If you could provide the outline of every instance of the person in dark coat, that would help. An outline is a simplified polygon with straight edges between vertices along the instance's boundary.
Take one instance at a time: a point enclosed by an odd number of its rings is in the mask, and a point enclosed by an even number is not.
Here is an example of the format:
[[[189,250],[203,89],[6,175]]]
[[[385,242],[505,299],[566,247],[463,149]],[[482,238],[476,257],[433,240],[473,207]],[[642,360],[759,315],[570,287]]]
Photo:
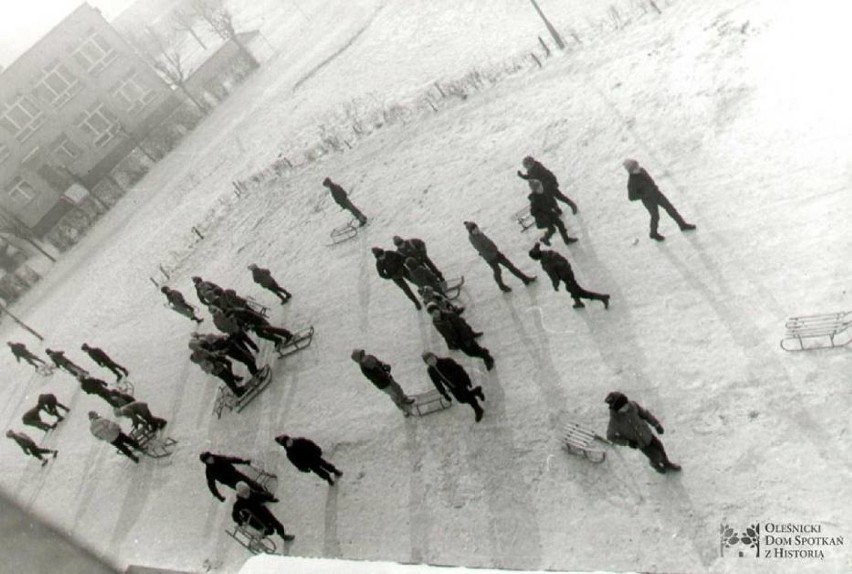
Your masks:
[[[371,251],[376,258],[376,265],[379,276],[387,280],[392,280],[405,294],[414,304],[417,310],[421,310],[421,305],[412,291],[406,280],[406,272],[404,264],[405,261],[401,255],[393,251],[386,251],[378,247],[373,247]]]
[[[467,403],[474,409],[476,423],[480,421],[484,415],[484,411],[477,401],[477,397],[484,401],[485,399],[481,386],[473,387],[469,376],[462,366],[450,358],[440,358],[430,352],[424,352],[422,358],[428,367],[427,372],[435,387],[446,400],[451,401],[449,393],[460,403]]]
[[[231,312],[223,310],[218,307],[212,305],[207,308],[211,314],[214,326],[220,331],[231,338],[233,342],[241,347],[247,352],[258,352],[259,348],[246,333],[241,324]]]
[[[237,384],[242,381],[242,377],[237,376],[233,371],[231,362],[220,352],[213,352],[206,349],[196,340],[192,339],[188,345],[191,350],[190,361],[196,364],[205,372],[219,378],[234,395],[238,398],[242,396],[247,392],[246,388]]]
[[[41,461],[41,465],[44,466],[50,461],[41,457],[42,455],[49,454],[55,459],[59,452],[56,450],[39,447],[32,438],[22,432],[16,432],[12,430],[7,430],[6,437],[15,441],[21,448],[25,454],[32,456]]]
[[[566,245],[576,242],[576,238],[568,236],[566,228],[559,216],[555,201],[549,196],[544,193],[543,185],[537,180],[529,180],[530,187],[532,191],[528,196],[530,203],[530,213],[534,220],[537,228],[546,230],[541,239],[542,242],[549,246],[551,237],[558,231]]]
[[[484,234],[475,222],[465,220],[464,225],[468,232],[468,238],[470,242],[479,254],[488,264],[491,267],[495,281],[500,289],[505,292],[510,292],[512,289],[503,282],[501,267],[502,266],[509,270],[511,273],[522,281],[524,285],[528,285],[536,280],[536,276],[528,276],[518,269],[499,249],[493,241]]]
[[[114,408],[114,413],[116,417],[125,417],[131,420],[134,429],[145,427],[152,432],[159,431],[167,425],[167,420],[153,415],[147,403],[143,401],[134,400],[134,401],[123,406]]]
[[[553,198],[555,204],[556,200],[561,201],[569,206],[575,216],[578,212],[578,208],[576,204],[559,190],[559,185],[556,176],[539,162],[530,156],[526,156],[522,161],[523,166],[527,171],[525,174],[518,170],[517,175],[523,179],[528,180],[537,180],[541,182],[544,187],[544,193]],[[557,212],[561,215],[561,209],[556,206]]]
[[[412,257],[428,269],[442,282],[445,280],[444,276],[428,255],[427,249],[424,241],[417,238],[404,239],[399,236],[394,236],[393,241],[399,254],[406,258]]]
[[[329,189],[333,200],[343,209],[349,211],[359,222],[360,226],[366,225],[367,219],[361,211],[356,207],[352,203],[349,199],[347,193],[342,187],[335,183],[327,176],[323,181],[323,186]]]
[[[59,409],[63,409],[66,413],[70,412],[70,409],[59,401],[55,395],[51,393],[45,393],[39,395],[37,403],[40,409],[57,418],[58,421],[64,420],[64,417],[60,414]]]
[[[185,298],[179,291],[171,289],[166,286],[162,286],[160,290],[166,296],[169,306],[178,313],[200,324],[204,320],[196,316],[194,307],[186,302]]]
[[[374,355],[369,355],[362,349],[354,349],[351,354],[352,360],[356,362],[359,366],[363,375],[372,382],[375,387],[390,396],[395,405],[407,416],[410,416],[409,408],[416,400],[407,396],[401,387],[395,380],[391,373],[391,366],[379,360]]]
[[[135,400],[133,396],[115,389],[110,389],[105,381],[85,375],[79,375],[78,379],[81,389],[87,394],[98,396],[108,403],[113,408],[123,406]]]
[[[283,434],[275,437],[275,441],[285,449],[287,457],[298,470],[305,473],[313,472],[323,479],[327,481],[329,485],[334,486],[335,482],[332,475],[339,477],[343,474],[331,463],[322,458],[322,449],[311,440],[301,437],[293,437]]]
[[[558,291],[561,282],[565,281],[565,286],[574,302],[573,308],[581,308],[586,307],[580,299],[600,300],[607,310],[609,305],[610,295],[591,292],[581,287],[575,279],[571,265],[563,256],[553,250],[542,250],[539,243],[536,243],[528,254],[534,260],[540,261],[542,267],[552,281],[554,290]]]
[[[689,231],[697,229],[694,224],[687,223],[675,208],[660,190],[654,181],[644,168],[643,169],[635,159],[624,160],[623,165],[629,174],[628,183],[628,200],[633,201],[640,200],[650,215],[650,238],[660,242],[666,238],[658,233],[659,212],[661,206],[666,212],[678,225],[681,231]]]
[[[272,277],[269,269],[259,267],[255,264],[250,264],[247,268],[251,271],[254,282],[274,294],[280,299],[282,304],[286,304],[292,297],[292,294],[278,284],[278,282]]]
[[[607,431],[607,439],[616,444],[640,449],[647,457],[651,466],[659,473],[665,473],[669,470],[674,471],[680,471],[681,467],[669,460],[662,443],[651,431],[652,426],[660,436],[664,433],[664,429],[658,420],[648,411],[635,402],[629,400],[622,392],[614,391],[608,394],[604,401],[609,405],[610,418]]]
[[[265,505],[269,502],[277,501],[267,493],[255,491],[249,484],[241,481],[235,485],[236,497],[231,513],[232,519],[237,524],[243,526],[249,526],[261,532],[266,536],[277,533],[285,543],[293,541],[296,537],[287,533],[281,523]]]
[[[428,305],[432,303],[436,304],[442,312],[458,314],[462,314],[466,309],[462,306],[454,304],[446,295],[439,291],[434,290],[431,286],[425,286],[418,288],[418,292],[422,300],[424,305]]]
[[[254,492],[269,494],[261,485],[236,469],[235,465],[251,465],[251,460],[237,457],[203,452],[199,457],[201,462],[205,465],[205,475],[208,487],[213,496],[222,502],[226,500],[217,488],[217,482],[234,489],[239,482],[245,482]],[[271,501],[277,502],[274,496]]]
[[[215,302],[215,300],[223,294],[224,289],[211,281],[206,281],[195,275],[192,280],[195,287],[197,296],[200,302],[205,305],[209,305]]]
[[[256,375],[259,371],[254,357],[232,338],[228,336],[221,336],[210,334],[205,334],[193,333],[189,336],[196,341],[200,347],[212,353],[221,353],[244,364],[252,376]]]
[[[404,263],[406,269],[407,275],[412,283],[419,289],[426,286],[430,287],[435,291],[443,292],[444,285],[440,279],[423,264],[413,257],[408,257]]]
[[[116,374],[117,379],[120,379],[129,375],[129,371],[124,367],[120,365],[113,360],[101,349],[96,347],[92,349],[88,344],[84,343],[81,348],[85,352],[89,355],[94,362]]]
[[[460,350],[468,356],[482,358],[488,371],[493,369],[495,362],[488,349],[481,347],[475,339],[483,333],[474,331],[466,321],[456,314],[442,313],[437,305],[430,304],[427,308],[435,327],[442,336],[450,350]]]
[[[40,414],[41,408],[37,405],[25,412],[22,416],[22,421],[24,425],[31,426],[43,431],[47,432],[54,429],[58,423],[51,424],[47,424],[41,419]]]
[[[27,349],[27,348],[23,343],[15,342],[9,342],[7,343],[16,359],[18,363],[23,359],[32,366],[37,368],[47,363]]]
[[[57,367],[76,377],[81,374],[86,375],[87,371],[78,365],[77,365],[65,356],[63,351],[55,351],[50,349],[46,349],[45,352]]]

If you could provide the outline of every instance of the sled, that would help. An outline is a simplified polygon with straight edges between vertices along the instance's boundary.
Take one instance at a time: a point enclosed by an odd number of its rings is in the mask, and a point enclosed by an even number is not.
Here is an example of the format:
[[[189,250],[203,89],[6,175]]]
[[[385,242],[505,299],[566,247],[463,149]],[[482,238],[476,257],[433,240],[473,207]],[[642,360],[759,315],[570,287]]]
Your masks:
[[[247,510],[241,510],[240,515],[244,524],[234,524],[232,530],[225,530],[228,535],[253,554],[274,554],[277,548],[271,537],[264,532],[252,526],[253,523],[260,523],[260,521],[252,516]]]
[[[173,447],[178,443],[175,439],[160,436],[160,431],[151,430],[148,426],[140,425],[132,430],[130,435],[142,448],[145,455],[154,459],[163,458],[169,456],[173,453]]]
[[[520,210],[519,210],[512,214],[512,220],[516,222],[520,225],[522,229],[522,233],[526,231],[535,225],[535,222],[530,212],[530,208],[531,207],[527,206]]]
[[[335,228],[330,232],[331,242],[328,246],[334,246],[354,238],[358,234],[358,230],[361,226],[357,219],[353,219],[345,224]]]
[[[244,475],[258,484],[271,496],[275,496],[278,486],[278,476],[265,470],[261,467],[257,465],[241,465],[240,468]]]
[[[453,404],[443,397],[437,389],[432,390],[412,396],[415,400],[413,404],[409,406],[409,413],[420,417],[449,408]]]
[[[216,399],[214,403],[213,413],[220,419],[224,410],[241,412],[244,408],[266,388],[272,380],[270,367],[266,365],[259,370],[257,374],[251,377],[244,387],[246,391],[242,396],[238,397],[225,385],[220,385]]]
[[[442,292],[447,299],[451,301],[458,298],[465,281],[464,276],[459,276],[459,277],[447,279],[442,284]]]
[[[265,318],[268,318],[268,308],[260,303],[252,297],[244,297],[247,303],[250,310],[259,315]]]
[[[847,345],[852,341],[852,311],[789,318],[785,325],[787,332],[780,342],[781,348],[786,351],[800,351],[829,348],[835,348]]]
[[[134,396],[135,387],[133,383],[129,381],[126,377],[122,377],[116,381],[112,384],[113,388],[121,392],[129,395]]]
[[[314,327],[311,326],[295,332],[290,340],[283,345],[277,346],[275,350],[279,357],[282,358],[292,355],[310,346],[314,333]]]
[[[593,446],[596,439],[610,445],[611,443],[590,429],[575,422],[570,422],[566,427],[562,439],[563,445],[569,452],[586,458],[595,463],[601,463],[605,460],[606,452]]]
[[[48,377],[53,375],[55,371],[55,367],[48,364],[42,364],[35,368],[36,373],[43,377]]]

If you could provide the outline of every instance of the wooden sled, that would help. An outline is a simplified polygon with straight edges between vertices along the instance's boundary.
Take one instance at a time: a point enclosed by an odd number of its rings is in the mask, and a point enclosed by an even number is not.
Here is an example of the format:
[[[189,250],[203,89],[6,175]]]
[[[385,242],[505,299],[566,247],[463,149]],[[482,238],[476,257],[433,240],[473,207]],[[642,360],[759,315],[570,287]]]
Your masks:
[[[142,448],[145,455],[152,458],[163,458],[169,456],[173,453],[173,447],[178,443],[175,439],[161,436],[160,431],[155,431],[151,430],[146,426],[138,426],[131,431],[130,437],[136,440]]]
[[[265,470],[261,467],[257,465],[241,465],[240,468],[244,475],[258,484],[271,496],[275,496],[278,486],[278,476]]]
[[[451,301],[457,299],[464,284],[465,279],[463,275],[458,277],[448,279],[442,283],[443,293],[446,298]]]
[[[432,390],[412,396],[416,401],[409,407],[409,413],[420,417],[449,408],[452,404],[443,397],[437,389]]]
[[[563,445],[569,452],[586,458],[595,463],[602,463],[606,457],[606,452],[593,446],[595,439],[599,440],[607,444],[611,443],[590,429],[578,423],[572,422],[566,426],[562,439]]]
[[[527,206],[520,210],[519,210],[512,214],[512,220],[516,222],[520,225],[522,229],[522,233],[526,231],[535,225],[535,223],[530,212],[530,208],[531,207]]]
[[[357,219],[353,219],[345,224],[333,229],[330,234],[331,242],[328,246],[334,246],[352,239],[356,237],[361,226]]]
[[[270,367],[266,365],[260,369],[256,375],[252,377],[244,387],[246,391],[242,396],[238,397],[224,384],[219,387],[217,397],[214,403],[213,413],[220,419],[224,410],[241,412],[244,408],[266,388],[272,380]]]
[[[253,298],[251,297],[245,297],[245,299],[248,304],[250,310],[259,315],[265,318],[268,318],[268,308]]]
[[[296,353],[310,346],[311,345],[314,333],[314,327],[310,326],[293,333],[293,338],[289,340],[286,344],[276,347],[276,352],[280,359]]]
[[[120,378],[112,384],[113,388],[125,394],[129,395],[134,396],[135,388],[134,384],[125,377]]]
[[[277,548],[274,542],[268,534],[252,526],[252,524],[258,524],[261,522],[252,516],[250,512],[243,510],[240,514],[244,524],[233,524],[232,530],[226,529],[226,533],[253,554],[274,554]]]
[[[786,324],[787,332],[780,342],[781,348],[786,351],[800,351],[841,347],[849,344],[852,339],[852,312],[840,312],[789,318]]]

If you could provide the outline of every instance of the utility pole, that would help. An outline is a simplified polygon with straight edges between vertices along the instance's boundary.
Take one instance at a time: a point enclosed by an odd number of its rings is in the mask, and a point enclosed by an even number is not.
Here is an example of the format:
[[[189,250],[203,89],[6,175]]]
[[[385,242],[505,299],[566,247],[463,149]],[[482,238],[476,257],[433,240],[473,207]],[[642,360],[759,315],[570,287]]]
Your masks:
[[[555,28],[549,21],[540,8],[535,0],[530,0],[534,8],[537,12],[543,21],[546,27],[550,33],[558,47],[563,50],[565,49],[565,45],[557,30]]]
[[[2,303],[0,303],[0,314],[4,313],[10,317],[15,323],[22,327],[29,332],[39,339],[41,341],[45,340],[42,336],[37,332],[24,323],[9,311],[7,307]]]

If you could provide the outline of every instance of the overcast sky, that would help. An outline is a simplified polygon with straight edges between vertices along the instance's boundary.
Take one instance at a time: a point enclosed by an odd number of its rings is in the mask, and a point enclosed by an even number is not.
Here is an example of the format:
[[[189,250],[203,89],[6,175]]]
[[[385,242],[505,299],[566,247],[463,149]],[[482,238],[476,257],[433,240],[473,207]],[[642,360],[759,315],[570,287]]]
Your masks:
[[[0,0],[0,65],[5,67],[84,1],[82,0]],[[100,9],[107,20],[111,20],[135,0],[88,0],[89,4]]]

